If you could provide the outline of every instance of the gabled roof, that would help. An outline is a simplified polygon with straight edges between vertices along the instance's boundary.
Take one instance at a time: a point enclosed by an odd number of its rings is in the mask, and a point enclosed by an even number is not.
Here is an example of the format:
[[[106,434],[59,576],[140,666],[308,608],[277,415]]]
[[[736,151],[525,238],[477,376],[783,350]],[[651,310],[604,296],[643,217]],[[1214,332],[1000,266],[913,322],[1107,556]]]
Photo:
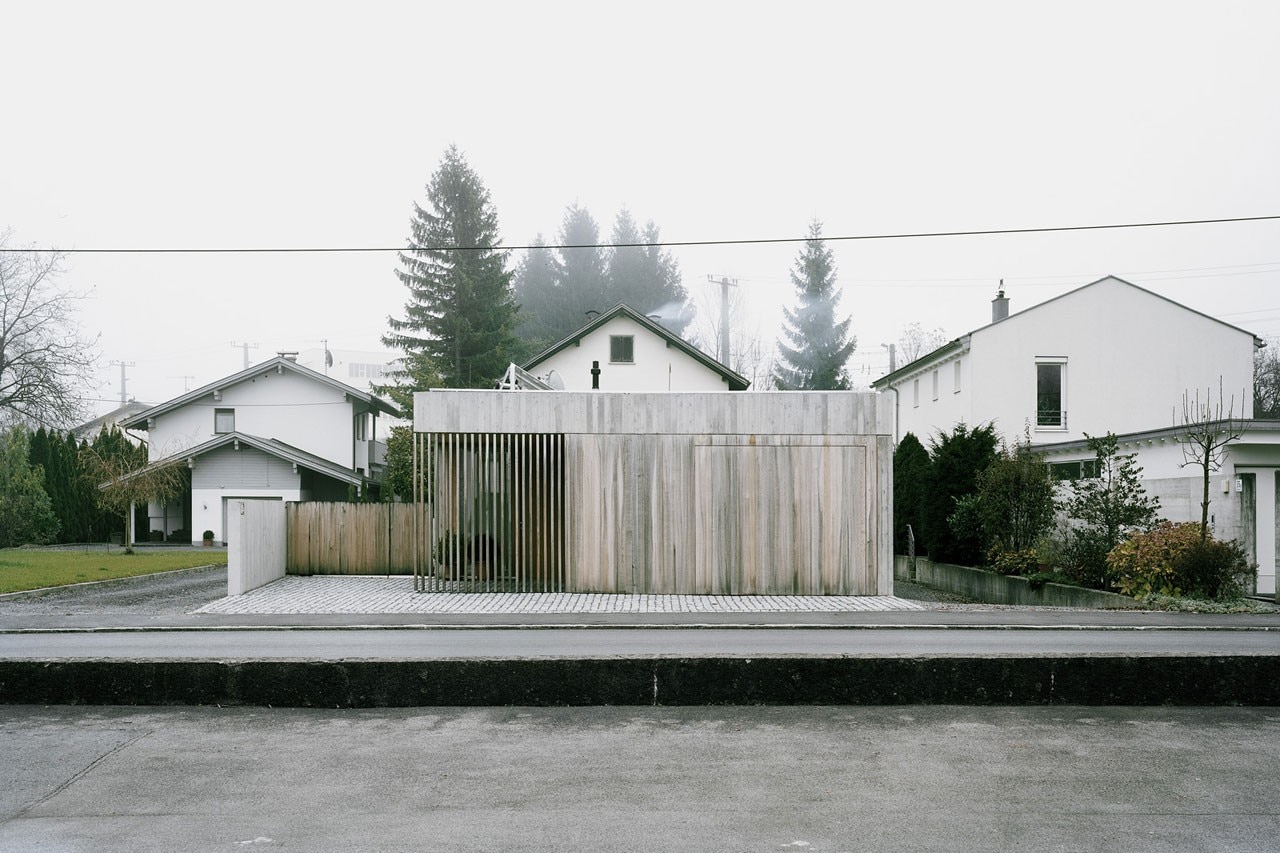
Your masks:
[[[522,368],[532,372],[537,365],[565,349],[579,343],[582,339],[617,317],[625,316],[665,341],[667,345],[678,349],[721,376],[727,383],[731,391],[742,391],[749,387],[750,381],[654,321],[624,303],[619,303],[612,308],[598,315],[580,328],[527,361]]]
[[[122,423],[125,419],[151,408],[150,404],[131,400],[103,415],[74,427],[71,431],[77,438],[90,436],[111,425]]]
[[[995,322],[987,324],[957,338],[872,382],[870,387],[878,389],[888,386],[918,370],[926,364],[949,354],[968,340],[971,336],[999,323],[1004,323],[1040,309],[1055,302],[1104,282],[1113,281],[1123,284],[1189,312],[1252,337],[1256,348],[1264,347],[1266,343],[1256,335],[1241,328],[1184,305],[1176,301],[1113,275],[1108,275],[1056,296]]]
[[[289,358],[279,356],[186,393],[134,415],[120,422],[122,428],[145,427],[148,420],[185,405],[212,393],[251,379],[267,371],[273,370],[281,371],[288,370],[333,388],[352,398],[364,402],[369,408],[397,417],[403,416],[399,409],[389,402],[299,364]]]
[[[190,460],[226,446],[243,444],[285,461],[358,486],[367,479],[354,470],[345,467],[277,440],[236,432],[221,434],[206,442],[174,453],[163,459],[155,461],[141,470],[145,470],[179,460]]]

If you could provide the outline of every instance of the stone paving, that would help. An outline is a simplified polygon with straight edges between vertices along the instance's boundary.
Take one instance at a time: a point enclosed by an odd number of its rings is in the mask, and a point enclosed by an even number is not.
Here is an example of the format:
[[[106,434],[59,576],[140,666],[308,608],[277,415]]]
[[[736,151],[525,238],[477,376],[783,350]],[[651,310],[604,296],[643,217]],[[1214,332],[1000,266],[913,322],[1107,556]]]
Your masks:
[[[207,614],[369,614],[420,613],[424,614],[661,613],[767,613],[925,610],[920,604],[892,596],[769,596],[629,595],[550,593],[414,593],[412,577],[290,576],[243,595],[223,598],[194,611]]]

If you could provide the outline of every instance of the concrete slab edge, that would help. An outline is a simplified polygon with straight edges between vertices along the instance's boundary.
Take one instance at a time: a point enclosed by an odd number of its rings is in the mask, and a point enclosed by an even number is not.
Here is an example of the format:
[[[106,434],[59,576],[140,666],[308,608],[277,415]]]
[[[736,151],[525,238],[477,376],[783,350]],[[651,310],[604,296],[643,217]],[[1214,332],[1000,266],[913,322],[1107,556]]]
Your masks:
[[[818,657],[377,661],[72,661],[0,660],[0,704],[189,705],[312,707],[767,705],[1280,705],[1280,655],[1268,656],[1149,656],[998,658],[864,658]]]

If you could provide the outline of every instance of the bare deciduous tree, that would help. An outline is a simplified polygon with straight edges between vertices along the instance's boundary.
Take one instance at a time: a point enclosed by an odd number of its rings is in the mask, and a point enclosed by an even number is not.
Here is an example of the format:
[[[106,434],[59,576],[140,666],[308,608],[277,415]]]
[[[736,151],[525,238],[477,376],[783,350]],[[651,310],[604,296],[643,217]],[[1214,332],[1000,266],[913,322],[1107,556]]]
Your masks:
[[[1178,436],[1184,458],[1183,467],[1196,466],[1202,470],[1202,511],[1200,535],[1202,543],[1207,539],[1210,496],[1210,476],[1221,468],[1226,446],[1243,435],[1244,422],[1234,415],[1234,396],[1227,402],[1220,382],[1218,402],[1212,404],[1209,388],[1202,403],[1198,388],[1193,399],[1189,392],[1183,392],[1182,423]]]
[[[0,421],[20,421],[54,427],[71,426],[82,413],[82,392],[87,386],[96,358],[93,341],[84,338],[73,315],[73,307],[84,296],[56,283],[65,256],[59,252],[42,253],[29,248],[10,248],[12,232],[0,230]]]
[[[897,343],[897,356],[899,364],[908,364],[940,347],[948,341],[945,331],[940,327],[925,331],[918,321],[905,326]]]
[[[771,342],[762,334],[760,320],[750,315],[747,297],[743,287],[734,287],[728,290],[728,323],[730,331],[730,367],[751,382],[751,390],[771,390],[769,379],[773,371],[774,349]],[[691,294],[695,312],[694,323],[686,329],[692,342],[705,352],[718,358],[723,323],[727,319],[722,317],[721,286],[718,282],[709,281],[700,287],[693,289]]]

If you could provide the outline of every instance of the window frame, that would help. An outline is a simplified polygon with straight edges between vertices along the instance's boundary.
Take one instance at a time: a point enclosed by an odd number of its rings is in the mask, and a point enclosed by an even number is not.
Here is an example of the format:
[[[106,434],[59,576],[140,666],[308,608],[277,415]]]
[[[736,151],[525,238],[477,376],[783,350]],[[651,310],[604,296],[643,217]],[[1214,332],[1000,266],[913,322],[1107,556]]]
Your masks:
[[[1034,415],[1035,431],[1067,431],[1067,412],[1067,357],[1036,357],[1035,362],[1035,396]],[[1041,384],[1042,368],[1056,368],[1058,376],[1056,419],[1051,422],[1046,421],[1046,417],[1056,413],[1045,410],[1042,415],[1042,397]]]
[[[610,364],[635,364],[634,345],[634,335],[610,335]],[[620,346],[625,343],[625,353],[620,352]],[[626,358],[617,357],[625,354]]]
[[[218,407],[214,409],[214,435],[228,434],[235,432],[235,411],[234,407]],[[222,423],[224,417],[230,417],[230,429],[221,427],[226,425]]]

